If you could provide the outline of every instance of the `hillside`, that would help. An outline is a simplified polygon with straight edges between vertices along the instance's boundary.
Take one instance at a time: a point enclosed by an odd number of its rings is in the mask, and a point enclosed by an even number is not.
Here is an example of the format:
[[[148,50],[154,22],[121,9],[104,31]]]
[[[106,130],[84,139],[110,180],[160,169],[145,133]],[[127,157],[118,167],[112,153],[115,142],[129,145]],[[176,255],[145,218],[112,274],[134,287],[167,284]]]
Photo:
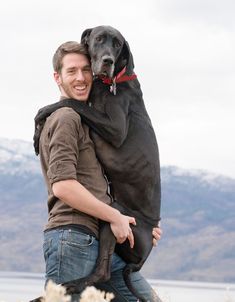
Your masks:
[[[164,234],[158,248],[154,249],[147,263],[146,263],[144,272],[151,278],[155,278],[202,281],[221,282],[235,282],[235,277],[234,273],[235,261],[235,180],[198,171],[194,172],[186,171],[173,167],[162,167],[162,186],[163,190],[162,203],[162,226]]]
[[[162,239],[157,248],[154,248],[143,270],[144,275],[149,278],[187,280],[219,282],[235,282],[234,266],[235,268],[235,180],[203,171],[189,171],[174,167],[162,167],[161,171],[162,185],[162,228],[164,233]],[[14,140],[0,139],[0,219],[1,223],[0,234],[1,241],[0,264],[0,271],[15,271],[44,272],[43,258],[41,250],[42,240],[42,230],[45,223],[47,214],[46,201],[46,193],[40,169],[38,158],[34,155],[32,145],[27,142]]]

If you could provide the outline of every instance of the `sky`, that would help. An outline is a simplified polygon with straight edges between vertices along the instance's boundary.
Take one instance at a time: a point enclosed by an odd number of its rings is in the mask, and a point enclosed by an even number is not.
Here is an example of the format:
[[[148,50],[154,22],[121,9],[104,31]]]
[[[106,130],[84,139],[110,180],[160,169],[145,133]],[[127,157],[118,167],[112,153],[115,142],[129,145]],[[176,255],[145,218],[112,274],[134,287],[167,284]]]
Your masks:
[[[80,36],[85,29],[101,25],[110,25],[116,28],[124,35],[130,46],[134,58],[135,70],[141,84],[145,103],[154,127],[159,145],[161,165],[174,165],[187,169],[201,169],[235,178],[235,140],[233,136],[235,128],[235,20],[234,16],[235,8],[235,0],[154,0],[142,1],[136,0],[116,1],[91,0],[87,1],[71,0],[67,1],[57,0],[5,0],[0,3],[0,31],[1,43],[0,52],[2,60],[0,71],[1,95],[0,120],[0,137],[32,141],[34,126],[34,117],[39,107],[58,101],[59,91],[53,79],[52,57],[57,47],[65,41],[73,40],[80,41]]]

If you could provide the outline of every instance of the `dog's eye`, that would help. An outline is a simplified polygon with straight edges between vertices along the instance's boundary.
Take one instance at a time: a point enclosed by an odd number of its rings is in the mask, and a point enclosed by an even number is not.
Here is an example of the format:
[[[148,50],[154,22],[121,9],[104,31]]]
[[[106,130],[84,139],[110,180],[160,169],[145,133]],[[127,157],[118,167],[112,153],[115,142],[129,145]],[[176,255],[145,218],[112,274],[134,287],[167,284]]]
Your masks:
[[[114,39],[113,44],[115,48],[120,48],[122,44],[121,43],[118,39]]]
[[[96,39],[97,42],[101,42],[102,40],[102,36],[97,36]]]

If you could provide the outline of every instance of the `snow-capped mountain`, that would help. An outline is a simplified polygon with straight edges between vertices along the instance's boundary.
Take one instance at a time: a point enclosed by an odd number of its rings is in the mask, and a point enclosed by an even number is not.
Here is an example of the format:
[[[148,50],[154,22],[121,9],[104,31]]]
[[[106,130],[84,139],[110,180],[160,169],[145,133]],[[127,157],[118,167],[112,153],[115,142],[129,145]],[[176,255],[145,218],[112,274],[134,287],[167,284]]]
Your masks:
[[[39,174],[40,170],[39,161],[35,154],[34,155],[33,143],[28,142],[20,140],[12,140],[4,138],[0,138],[0,172],[4,174],[22,174],[26,173]]]
[[[4,138],[0,138],[0,150],[4,150],[7,152],[12,153],[16,152],[21,155],[24,156],[32,156],[33,154],[33,143],[26,141],[14,139],[15,140]]]
[[[161,172],[161,179],[163,183],[169,181],[173,179],[178,182],[183,183],[188,183],[190,179],[193,181],[197,180],[202,186],[213,187],[211,188],[216,187],[227,191],[232,190],[233,192],[235,183],[235,179],[222,175],[221,175],[204,170],[194,169],[189,170],[181,168],[174,166],[169,166],[165,167],[162,167]]]
[[[161,211],[163,235],[158,248],[154,248],[143,269],[143,273],[150,278],[206,281],[219,282],[235,282],[234,268],[235,264],[235,180],[230,178],[199,170],[187,170],[172,166],[161,167],[162,191],[162,211]],[[47,218],[47,196],[44,182],[42,178],[38,156],[34,155],[33,143],[16,140],[0,139],[0,216],[1,226],[0,230],[1,245],[0,262],[1,270],[43,272],[44,267],[41,249],[42,241],[42,231]]]
[[[0,171],[3,173],[12,173],[10,174],[18,173],[22,174],[31,172],[32,173],[40,173],[39,158],[34,154],[33,142],[31,142],[20,140],[12,140],[5,138],[0,138]],[[203,185],[216,186],[228,190],[229,188],[233,189],[235,180],[234,179],[206,171],[202,170],[190,170],[184,169],[174,166],[169,166],[165,167],[162,167],[161,174],[161,178],[163,183],[167,182],[173,178],[177,181],[184,182],[188,182],[189,179],[197,179]]]

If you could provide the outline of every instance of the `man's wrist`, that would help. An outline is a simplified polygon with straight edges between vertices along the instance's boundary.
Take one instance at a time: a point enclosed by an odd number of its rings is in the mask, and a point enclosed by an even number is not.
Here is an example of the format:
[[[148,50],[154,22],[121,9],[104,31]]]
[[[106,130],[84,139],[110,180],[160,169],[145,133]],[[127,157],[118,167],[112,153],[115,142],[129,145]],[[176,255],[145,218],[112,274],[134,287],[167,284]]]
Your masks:
[[[112,212],[110,217],[110,221],[108,222],[113,223],[117,222],[117,221],[119,218],[121,214],[119,211],[119,210],[112,208],[113,211]]]

